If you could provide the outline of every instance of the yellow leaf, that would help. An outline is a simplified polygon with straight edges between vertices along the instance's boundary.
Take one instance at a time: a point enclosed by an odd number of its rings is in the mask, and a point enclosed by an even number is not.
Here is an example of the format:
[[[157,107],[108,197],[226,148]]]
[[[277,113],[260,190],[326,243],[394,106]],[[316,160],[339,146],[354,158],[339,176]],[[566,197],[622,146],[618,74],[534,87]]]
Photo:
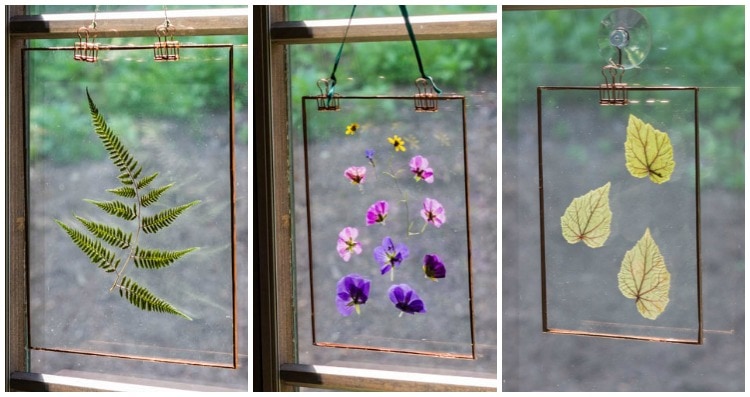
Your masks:
[[[604,186],[598,188],[590,191],[584,195],[573,199],[561,219],[562,234],[568,243],[573,244],[583,241],[588,246],[592,248],[601,247],[607,239],[610,233],[610,227],[612,215],[609,205],[609,192],[611,183],[607,182]]]
[[[655,183],[660,184],[669,180],[675,166],[672,145],[669,136],[631,114],[628,121],[627,136],[625,143],[625,149],[626,167],[633,177],[642,178],[648,176]]]
[[[621,265],[620,271],[618,275],[618,287],[625,297],[636,300],[636,307],[643,317],[654,320],[664,311],[669,301],[670,276],[663,257],[660,252],[647,227],[644,235],[631,250],[627,251]]]

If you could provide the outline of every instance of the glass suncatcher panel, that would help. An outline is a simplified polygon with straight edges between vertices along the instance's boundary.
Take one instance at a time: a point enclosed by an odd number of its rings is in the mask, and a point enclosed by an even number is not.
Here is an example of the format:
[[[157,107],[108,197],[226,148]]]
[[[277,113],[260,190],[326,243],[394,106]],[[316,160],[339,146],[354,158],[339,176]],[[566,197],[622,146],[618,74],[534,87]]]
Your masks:
[[[599,88],[540,87],[538,91],[540,175],[542,226],[542,271],[543,324],[544,331],[701,344],[698,159],[697,88],[637,88],[628,90],[630,104],[623,106],[599,106]]]
[[[29,50],[25,52],[28,73],[29,279],[31,368],[68,368],[69,358],[44,353],[63,352],[233,368],[238,364],[235,285],[234,170],[232,86],[233,48],[227,45],[182,48],[179,62],[154,62],[152,49],[114,49],[100,52],[97,63],[75,62],[72,51]],[[103,130],[94,126],[86,92],[122,148],[136,164],[123,173],[104,145]],[[103,230],[89,233],[91,222],[118,229],[129,235],[126,243]],[[115,255],[120,262],[95,259],[99,248],[86,250],[80,245],[102,247]],[[156,302],[157,298],[170,304],[177,313],[170,313]],[[127,204],[122,211],[110,208],[115,200]],[[50,64],[66,69],[66,73],[51,73]],[[156,299],[137,293],[147,289]]]
[[[313,340],[314,345],[466,358],[474,358],[474,348],[469,231],[468,183],[466,166],[464,97],[446,96],[438,99],[438,112],[414,112],[414,97],[342,97],[340,111],[318,111],[317,97],[303,97],[303,108],[309,271],[312,304]]]

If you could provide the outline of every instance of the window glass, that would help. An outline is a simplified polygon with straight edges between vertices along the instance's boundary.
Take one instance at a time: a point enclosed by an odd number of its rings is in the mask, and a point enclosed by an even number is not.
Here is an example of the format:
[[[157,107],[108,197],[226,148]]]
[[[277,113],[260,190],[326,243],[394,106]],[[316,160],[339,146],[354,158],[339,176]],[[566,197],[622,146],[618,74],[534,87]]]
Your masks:
[[[206,388],[247,389],[247,47],[226,45],[208,48],[181,48],[179,62],[155,62],[153,50],[102,50],[96,63],[73,61],[73,51],[26,50],[28,95],[29,233],[30,371],[43,373],[190,388],[198,384]],[[141,248],[174,251],[198,247],[162,269],[149,269],[143,258],[137,268],[134,261],[144,253],[122,261],[128,263],[124,274],[192,319],[140,309],[120,296],[114,274],[99,269],[55,220],[86,233],[86,227],[76,216],[131,232]],[[144,195],[151,189],[175,183],[150,203],[134,203],[139,221],[196,200],[201,202],[175,217],[168,226],[153,232],[118,218],[84,200],[133,200],[107,191],[120,185],[118,167],[110,160],[93,127],[86,97],[86,89],[112,131],[143,169],[141,178],[159,172],[153,183],[141,187]],[[234,98],[234,116],[229,105]],[[230,72],[235,78],[230,86]]]
[[[503,11],[503,84],[503,142],[502,237],[503,255],[503,391],[668,391],[679,390],[744,391],[744,226],[742,216],[744,205],[744,35],[722,35],[726,31],[744,31],[744,7],[717,6],[713,7],[644,7],[636,9],[648,19],[652,36],[651,51],[639,67],[626,70],[622,81],[630,86],[699,86],[699,133],[697,161],[700,167],[700,259],[702,263],[702,290],[704,341],[703,346],[619,340],[543,333],[542,314],[539,178],[537,86],[598,86],[604,82],[601,71],[608,61],[598,50],[600,22],[614,9],[574,9],[527,11]],[[611,163],[625,166],[624,137],[601,142],[602,131],[579,150],[561,154],[575,163],[598,156],[603,144],[619,147],[622,153],[611,157]],[[559,105],[568,111],[565,124],[575,133],[579,124],[586,130],[588,101],[560,101]],[[684,298],[673,296],[663,316],[680,307]],[[664,116],[677,124],[686,115],[676,110]],[[612,298],[603,292],[592,300],[605,302]],[[586,175],[594,165],[586,162],[581,174]],[[672,211],[680,203],[664,200]],[[559,143],[559,149],[566,150],[572,141]],[[637,105],[625,108],[643,109],[645,98]],[[607,293],[623,299],[619,289]],[[679,200],[695,195],[691,188]],[[696,247],[685,245],[683,255]],[[618,267],[609,270],[616,279]],[[592,277],[586,271],[580,277]],[[633,306],[622,309],[631,313]],[[683,297],[692,302],[695,296]],[[555,134],[555,125],[548,132]],[[684,228],[673,232],[686,233]]]
[[[466,141],[469,215],[471,250],[476,358],[470,359],[442,358],[411,354],[371,351],[314,345],[310,293],[308,245],[302,106],[302,96],[321,94],[316,83],[320,78],[329,78],[339,44],[301,45],[290,46],[292,125],[291,129],[294,175],[295,237],[298,358],[299,363],[495,378],[497,373],[497,322],[496,183],[496,98],[496,40],[492,39],[463,40],[418,41],[426,74],[432,76],[444,95],[462,95],[466,97]],[[343,95],[342,108],[346,102],[346,96],[400,95],[410,96],[416,94],[415,79],[420,76],[411,43],[404,41],[377,43],[346,43],[336,75],[337,79],[336,93]],[[393,321],[377,321],[370,324],[366,332],[402,344],[409,341],[398,341],[399,335],[408,335],[410,325],[401,320],[410,320],[408,313],[399,318],[396,309]],[[383,109],[380,102],[374,100],[361,109],[375,129],[390,130],[399,115],[396,108]],[[459,137],[441,135],[432,128],[422,130],[407,128],[403,135],[423,148],[436,147],[447,140],[460,146]],[[335,142],[346,143],[346,123],[341,130],[330,127],[331,147],[315,149],[312,155],[340,157],[345,154]],[[427,342],[462,337],[455,332],[431,326]],[[380,275],[372,245],[361,253],[362,266],[375,267],[378,278],[390,276]],[[344,211],[352,205],[343,195],[335,195],[324,203],[336,211]],[[333,329],[344,326],[345,318],[334,312],[326,326]],[[397,109],[405,109],[405,125],[410,125],[410,118],[415,117],[411,100]],[[462,298],[453,303],[456,313],[468,313],[468,303]],[[326,248],[341,261],[335,251],[337,234]],[[408,264],[421,272],[420,257]],[[416,155],[415,149],[407,146],[407,158]],[[372,299],[388,300],[387,294],[380,290],[380,295]],[[463,165],[450,160],[451,168],[463,169]],[[331,270],[334,266],[324,262],[316,265]],[[384,148],[382,160],[378,165],[387,163],[387,152]],[[455,198],[460,199],[464,192],[455,191]],[[335,304],[335,295],[332,290],[329,301]],[[413,211],[421,209],[421,203],[415,203]],[[361,157],[365,165],[367,160],[363,149]],[[290,14],[297,15],[294,7],[290,7]],[[438,111],[448,112],[450,105]],[[460,322],[470,321],[468,317],[463,317]],[[386,178],[383,174],[378,173],[377,178]],[[452,117],[447,113],[439,117]],[[365,304],[361,311],[369,310]],[[419,230],[423,222],[416,224]]]

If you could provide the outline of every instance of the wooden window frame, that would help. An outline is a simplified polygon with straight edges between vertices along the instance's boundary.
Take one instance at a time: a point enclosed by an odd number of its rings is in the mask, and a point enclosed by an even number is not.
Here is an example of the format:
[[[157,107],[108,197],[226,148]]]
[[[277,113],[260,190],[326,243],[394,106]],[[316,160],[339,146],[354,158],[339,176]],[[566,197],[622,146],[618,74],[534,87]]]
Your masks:
[[[5,379],[5,391],[156,391],[173,390],[163,387],[91,380],[29,372],[29,365],[26,346],[26,337],[29,325],[27,268],[28,264],[27,206],[28,184],[26,177],[26,143],[25,130],[23,65],[21,53],[29,39],[46,39],[77,38],[77,28],[90,25],[92,13],[35,15],[26,15],[26,6],[13,5],[5,7],[6,25],[6,81],[5,104],[6,117],[5,160],[6,173],[5,186],[6,190],[5,229],[6,236],[5,309],[6,356]],[[176,10],[168,12],[170,17],[181,25],[200,27],[179,32],[181,36],[236,35],[247,35],[249,30],[248,21],[249,8],[234,8],[199,10]],[[133,12],[97,13],[97,21],[106,21],[107,28],[98,33],[99,37],[154,37],[154,27],[164,22],[164,11],[154,12]]]
[[[288,135],[290,108],[287,47],[291,45],[341,42],[349,20],[287,21],[285,6],[253,6],[254,68],[254,219],[254,364],[254,391],[293,391],[297,387],[306,387],[368,391],[497,391],[497,380],[474,377],[438,376],[391,371],[382,371],[302,364],[297,362],[295,343],[296,337],[293,254],[293,218],[290,187],[291,173]],[[421,40],[480,38],[497,38],[497,13],[409,17]],[[409,37],[401,18],[364,18],[353,19],[346,38],[347,42],[407,41]]]

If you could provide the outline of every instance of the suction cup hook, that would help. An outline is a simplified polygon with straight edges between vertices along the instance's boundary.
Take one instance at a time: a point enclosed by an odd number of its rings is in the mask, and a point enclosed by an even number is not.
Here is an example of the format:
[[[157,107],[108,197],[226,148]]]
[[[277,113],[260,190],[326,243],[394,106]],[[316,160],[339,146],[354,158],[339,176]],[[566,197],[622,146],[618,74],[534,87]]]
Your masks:
[[[598,43],[601,54],[609,64],[621,66],[625,69],[631,69],[637,67],[644,61],[651,49],[652,37],[649,23],[644,16],[634,9],[622,8],[610,12],[601,22],[600,26]]]

